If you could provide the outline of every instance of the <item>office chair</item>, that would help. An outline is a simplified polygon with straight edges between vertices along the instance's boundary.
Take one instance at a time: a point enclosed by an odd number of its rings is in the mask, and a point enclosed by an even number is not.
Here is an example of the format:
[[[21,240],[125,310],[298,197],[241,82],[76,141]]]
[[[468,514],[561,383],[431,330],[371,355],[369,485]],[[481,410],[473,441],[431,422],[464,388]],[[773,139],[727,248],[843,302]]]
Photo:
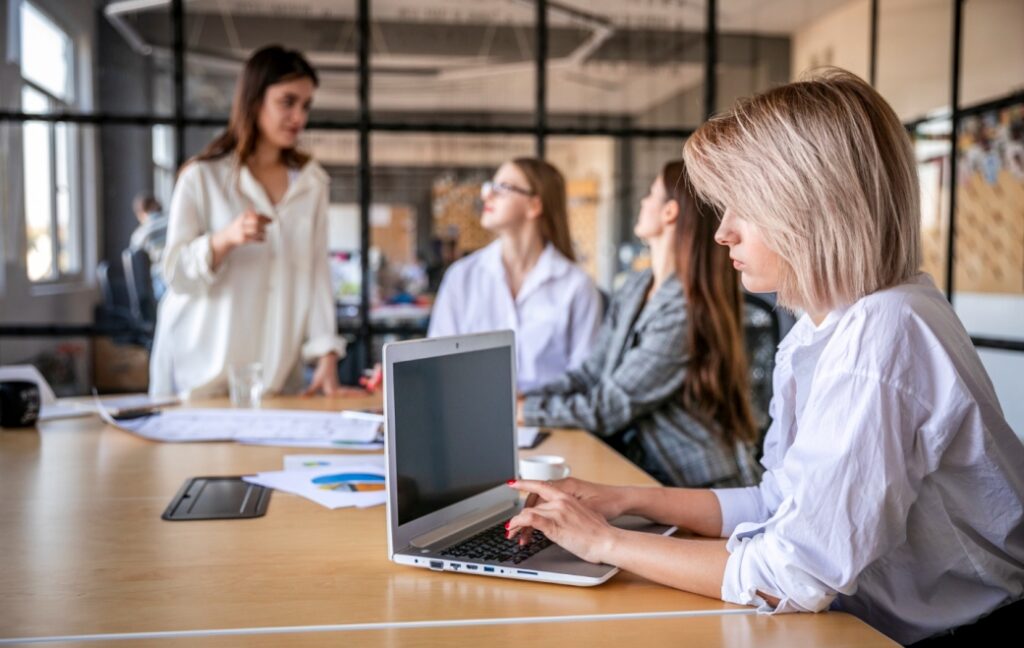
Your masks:
[[[772,396],[772,381],[776,351],[781,340],[781,330],[779,318],[774,306],[761,297],[744,292],[744,334],[748,359],[751,389],[751,402],[754,410],[755,422],[759,431],[756,456],[760,457],[765,433],[770,425],[769,406]]]
[[[154,294],[148,254],[145,250],[135,250],[127,249],[122,252],[122,262],[133,324],[147,340],[147,347],[151,344],[153,331],[156,323],[157,304]]]
[[[102,298],[101,302],[95,307],[95,320],[100,327],[124,331],[113,336],[114,343],[123,344],[137,343],[137,335],[133,332],[134,326],[134,320],[129,301],[128,291],[123,275],[116,266],[112,267],[104,260],[97,265],[97,277]]]

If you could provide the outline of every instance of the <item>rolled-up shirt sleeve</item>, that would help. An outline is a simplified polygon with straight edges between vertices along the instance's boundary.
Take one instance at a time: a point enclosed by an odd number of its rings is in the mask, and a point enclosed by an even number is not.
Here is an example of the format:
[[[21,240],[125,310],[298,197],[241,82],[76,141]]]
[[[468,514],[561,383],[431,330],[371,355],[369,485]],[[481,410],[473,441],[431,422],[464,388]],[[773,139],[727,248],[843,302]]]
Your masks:
[[[861,571],[905,540],[907,513],[917,497],[922,479],[937,467],[922,448],[922,437],[938,438],[920,429],[927,419],[928,407],[907,391],[870,376],[840,372],[817,377],[800,422],[803,428],[772,477],[794,485],[768,520],[757,522],[758,507],[752,491],[724,495],[723,517],[729,515],[731,524],[740,512],[755,516],[749,521],[737,524],[726,546],[730,553],[721,589],[723,600],[745,605],[755,604],[765,612],[820,611],[828,608],[837,594],[853,594]],[[780,599],[779,605],[772,609],[758,592]]]
[[[729,537],[740,523],[749,522],[764,522],[770,515],[761,494],[760,488],[756,486],[743,488],[711,489],[717,498],[720,506],[723,520],[721,537]]]

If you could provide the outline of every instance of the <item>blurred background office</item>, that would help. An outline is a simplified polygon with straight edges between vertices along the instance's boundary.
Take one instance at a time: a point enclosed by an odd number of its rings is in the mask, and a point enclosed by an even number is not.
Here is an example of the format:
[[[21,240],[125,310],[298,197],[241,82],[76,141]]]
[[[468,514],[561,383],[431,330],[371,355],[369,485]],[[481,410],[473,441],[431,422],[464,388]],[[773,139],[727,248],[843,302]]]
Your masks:
[[[167,206],[179,166],[225,125],[237,73],[252,50],[274,42],[303,51],[322,75],[304,145],[331,175],[330,257],[339,329],[350,341],[342,378],[351,383],[378,358],[383,341],[425,335],[433,295],[447,265],[493,240],[479,224],[480,187],[507,158],[542,155],[566,176],[573,241],[581,267],[609,294],[625,271],[645,266],[646,253],[631,232],[639,202],[664,161],[679,157],[684,138],[712,112],[820,65],[839,65],[870,80],[893,105],[916,142],[921,180],[925,268],[947,292],[979,348],[1013,428],[1024,436],[1024,66],[1024,2],[1018,0],[119,0],[0,0],[0,364],[33,363],[65,394],[144,390],[156,303],[147,254],[132,254],[133,199],[144,191]],[[787,317],[762,308],[771,336],[785,334]],[[770,373],[770,357],[758,369]]]

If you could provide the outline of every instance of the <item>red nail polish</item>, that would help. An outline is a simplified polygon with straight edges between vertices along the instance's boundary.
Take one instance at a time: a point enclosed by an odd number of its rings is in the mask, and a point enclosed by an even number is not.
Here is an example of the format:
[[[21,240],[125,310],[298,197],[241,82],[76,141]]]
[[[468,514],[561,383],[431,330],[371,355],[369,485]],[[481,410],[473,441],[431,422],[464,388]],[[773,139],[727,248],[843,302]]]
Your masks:
[[[516,482],[515,478],[507,481],[507,485],[514,485]]]
[[[510,523],[506,523],[504,526],[504,527],[507,531],[510,527]]]

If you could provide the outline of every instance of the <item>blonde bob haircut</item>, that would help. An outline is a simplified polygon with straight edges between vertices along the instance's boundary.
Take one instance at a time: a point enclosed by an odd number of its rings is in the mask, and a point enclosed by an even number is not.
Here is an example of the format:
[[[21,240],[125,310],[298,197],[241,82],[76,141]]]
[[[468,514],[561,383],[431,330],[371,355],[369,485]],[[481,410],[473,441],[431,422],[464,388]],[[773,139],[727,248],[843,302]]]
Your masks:
[[[851,304],[867,294],[905,282],[919,271],[920,260],[919,188],[911,140],[893,110],[870,85],[849,72],[829,67],[800,82],[791,83],[739,101],[734,109],[703,124],[685,144],[684,155],[695,191],[707,201],[747,221],[759,231],[766,246],[782,258],[777,298],[782,306],[822,313]]]

